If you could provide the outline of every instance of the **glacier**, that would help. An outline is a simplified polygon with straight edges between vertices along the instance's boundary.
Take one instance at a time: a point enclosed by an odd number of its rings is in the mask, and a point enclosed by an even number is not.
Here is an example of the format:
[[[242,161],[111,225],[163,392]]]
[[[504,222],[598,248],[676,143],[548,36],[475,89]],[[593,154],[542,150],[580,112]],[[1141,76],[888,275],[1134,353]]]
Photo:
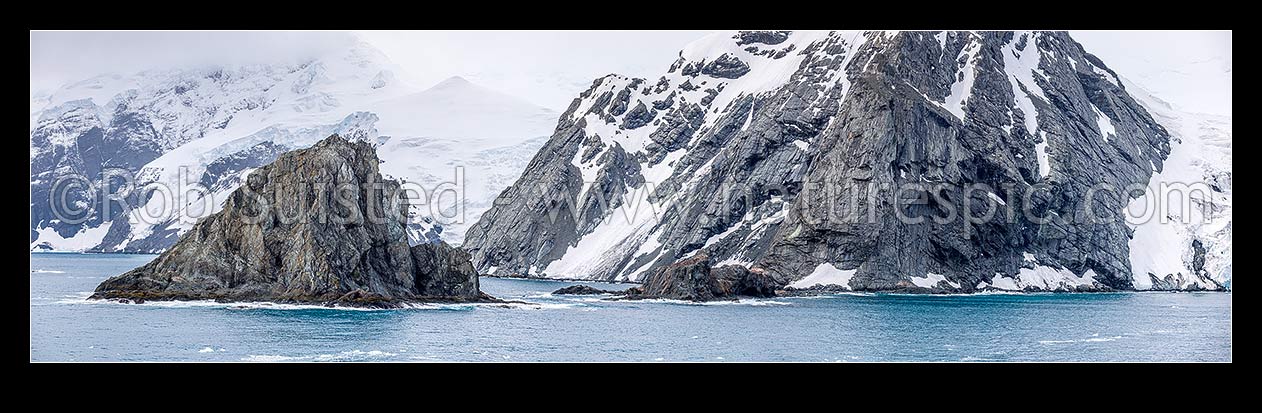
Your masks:
[[[347,47],[302,60],[249,65],[197,67],[150,70],[130,75],[108,74],[69,84],[49,94],[31,97],[32,214],[31,243],[32,251],[160,252],[199,219],[220,210],[225,195],[238,187],[248,173],[286,151],[306,147],[333,133],[376,144],[384,173],[409,184],[413,201],[411,235],[416,242],[442,239],[459,245],[465,229],[489,207],[495,195],[513,181],[552,129],[559,114],[455,76],[423,91],[401,79],[401,69],[368,43],[354,40]],[[49,213],[55,178],[75,174],[89,177],[91,190],[72,194],[91,214],[86,222],[70,224]],[[119,167],[132,173],[134,188],[125,205],[117,205],[105,215],[108,202],[90,194],[103,188],[96,175],[107,167]],[[82,148],[97,135],[104,141],[87,151],[119,151],[97,160]]]

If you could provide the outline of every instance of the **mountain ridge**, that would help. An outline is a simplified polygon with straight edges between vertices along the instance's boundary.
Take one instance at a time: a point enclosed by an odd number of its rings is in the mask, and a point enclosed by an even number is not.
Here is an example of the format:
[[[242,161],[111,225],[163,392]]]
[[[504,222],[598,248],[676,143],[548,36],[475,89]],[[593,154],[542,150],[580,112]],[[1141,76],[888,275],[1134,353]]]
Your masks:
[[[555,133],[523,175],[469,233],[465,242],[479,270],[494,274],[633,281],[647,272],[704,251],[721,265],[736,263],[764,268],[788,285],[817,273],[844,272],[845,288],[860,290],[912,289],[927,292],[972,292],[992,289],[1081,291],[1135,288],[1127,252],[1131,229],[1117,221],[1094,225],[1073,221],[1088,204],[1120,212],[1126,203],[1115,193],[1083,198],[1094,186],[1146,184],[1170,152],[1168,134],[1126,92],[1117,74],[1062,32],[755,32],[718,33],[687,46],[665,75],[655,81],[613,75],[600,78],[567,109]],[[990,194],[920,191],[920,199],[946,197],[973,213],[977,202],[997,203],[1000,210],[1034,210],[1054,220],[1051,226],[1023,217],[1007,223],[909,225],[895,216],[906,212],[926,217],[946,210],[935,203],[908,205],[899,199],[876,206],[878,222],[812,224],[802,213],[820,213],[823,199],[807,200],[803,189],[814,181],[837,182],[852,190],[868,184],[988,184]],[[1184,274],[1175,289],[1222,288],[1208,274]],[[626,205],[649,205],[655,217],[638,221],[617,216]],[[726,186],[741,188],[740,203],[722,198]],[[1005,186],[1034,196],[1014,202]]]

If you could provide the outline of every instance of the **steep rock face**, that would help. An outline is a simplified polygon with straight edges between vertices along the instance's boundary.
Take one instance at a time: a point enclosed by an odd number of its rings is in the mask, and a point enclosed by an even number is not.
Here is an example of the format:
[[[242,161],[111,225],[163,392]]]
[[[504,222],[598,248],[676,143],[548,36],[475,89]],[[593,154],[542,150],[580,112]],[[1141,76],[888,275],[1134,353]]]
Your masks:
[[[1169,134],[1130,96],[1116,75],[1063,32],[792,32],[717,34],[688,46],[666,74],[656,81],[611,75],[597,80],[563,115],[554,134],[517,181],[467,234],[465,244],[478,268],[496,274],[634,281],[678,260],[704,254],[719,263],[765,268],[778,284],[793,284],[826,267],[852,273],[843,289],[974,292],[987,289],[1080,291],[1135,288],[1127,245],[1132,233],[1119,214],[1134,195],[1122,189],[1145,184],[1170,152]],[[645,125],[645,111],[626,109],[651,106],[658,113]]]
[[[383,305],[418,300],[478,301],[491,299],[478,291],[477,275],[464,252],[442,244],[424,244],[409,248],[405,231],[407,205],[396,182],[380,178],[378,160],[370,143],[349,141],[334,135],[307,149],[289,152],[250,174],[246,183],[231,194],[223,210],[198,222],[178,243],[150,263],[101,283],[92,298],[167,299],[212,299],[232,301],[272,300],[298,302],[335,302],[352,305]]]
[[[442,242],[422,244],[411,247],[411,257],[414,268],[416,289],[420,295],[443,297],[474,297],[479,295],[478,276],[470,261],[470,256],[467,252]]]

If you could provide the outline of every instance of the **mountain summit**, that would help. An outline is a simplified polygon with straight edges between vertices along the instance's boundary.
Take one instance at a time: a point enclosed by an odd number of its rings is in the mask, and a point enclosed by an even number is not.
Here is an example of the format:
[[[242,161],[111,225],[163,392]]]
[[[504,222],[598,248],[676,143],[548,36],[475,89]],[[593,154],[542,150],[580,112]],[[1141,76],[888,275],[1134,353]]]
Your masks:
[[[472,83],[460,76],[452,76],[440,82],[429,89],[430,90],[441,90],[451,88],[465,88],[474,86]]]

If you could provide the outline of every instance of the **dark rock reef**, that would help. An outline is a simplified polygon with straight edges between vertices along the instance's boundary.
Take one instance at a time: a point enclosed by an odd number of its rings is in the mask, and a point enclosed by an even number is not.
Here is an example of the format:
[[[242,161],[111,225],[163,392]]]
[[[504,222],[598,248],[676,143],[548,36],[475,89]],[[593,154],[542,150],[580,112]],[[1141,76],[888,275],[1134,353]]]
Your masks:
[[[628,290],[627,298],[633,299],[656,298],[696,301],[707,301],[745,297],[774,297],[779,286],[776,281],[760,268],[749,269],[734,265],[714,267],[709,257],[704,254],[700,254],[661,268],[646,277],[642,285]]]
[[[552,293],[554,295],[591,295],[614,294],[625,294],[625,291],[618,291],[604,290],[584,285],[572,285],[557,290]]]
[[[780,286],[776,281],[759,268],[748,269],[740,266],[730,265],[715,268],[707,255],[700,254],[661,268],[646,277],[642,285],[622,291],[603,290],[583,285],[573,285],[553,291],[553,295],[591,295],[610,294],[620,296],[611,299],[617,300],[668,299],[698,302],[735,299],[739,297],[752,297],[763,298],[776,296]]]
[[[394,308],[408,302],[490,302],[499,301],[479,291],[477,275],[466,252],[439,242],[409,247],[405,231],[407,205],[397,182],[382,179],[378,171],[378,159],[370,144],[333,135],[307,149],[288,152],[249,175],[246,184],[232,193],[222,211],[201,220],[171,248],[146,265],[100,283],[91,299],[174,300],[266,301]]]

